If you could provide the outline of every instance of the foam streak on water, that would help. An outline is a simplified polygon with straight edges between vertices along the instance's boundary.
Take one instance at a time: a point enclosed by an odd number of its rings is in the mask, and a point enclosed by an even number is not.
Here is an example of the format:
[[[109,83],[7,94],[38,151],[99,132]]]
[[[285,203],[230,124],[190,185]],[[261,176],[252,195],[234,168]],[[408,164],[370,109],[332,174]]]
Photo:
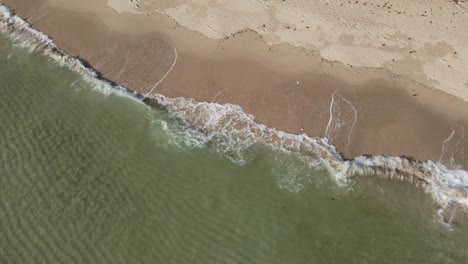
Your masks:
[[[145,102],[164,107],[168,112],[181,120],[186,124],[185,135],[180,135],[193,146],[201,146],[209,142],[215,142],[220,151],[225,154],[234,162],[241,164],[246,162],[245,155],[248,151],[249,147],[255,144],[263,144],[277,150],[300,154],[305,161],[314,166],[327,169],[339,185],[345,186],[350,178],[357,175],[372,175],[396,178],[413,182],[421,185],[432,194],[436,201],[441,205],[441,214],[445,208],[468,210],[468,172],[463,170],[449,170],[444,165],[431,161],[421,162],[407,157],[361,156],[347,161],[327,139],[310,137],[305,134],[299,135],[290,134],[256,123],[254,116],[245,113],[241,107],[236,105],[198,102],[183,98],[168,98],[161,95],[153,95],[149,101],[147,97]],[[134,99],[142,100],[146,97],[104,79],[94,70],[86,66],[82,61],[67,54],[57,46],[48,36],[31,28],[27,22],[15,15],[7,8],[0,4],[0,29],[11,36],[16,44],[32,50],[42,51],[52,59],[76,72],[82,74],[85,79],[94,83],[96,88],[105,93],[116,91],[120,94],[130,95]]]

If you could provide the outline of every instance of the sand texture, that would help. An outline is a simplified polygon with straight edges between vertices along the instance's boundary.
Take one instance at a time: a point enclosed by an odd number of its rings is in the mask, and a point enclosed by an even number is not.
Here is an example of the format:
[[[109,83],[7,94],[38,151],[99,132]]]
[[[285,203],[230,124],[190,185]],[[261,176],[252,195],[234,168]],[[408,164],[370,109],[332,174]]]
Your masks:
[[[175,1],[135,0],[134,8],[145,14],[160,12],[168,15],[183,26],[197,31],[212,38],[220,39],[246,29],[252,29],[259,33],[268,44],[288,43],[319,51],[321,57],[331,61],[339,61],[349,65],[367,67],[383,67],[397,74],[409,75],[415,80],[468,100],[468,13],[468,4],[464,1],[439,0],[433,1],[335,1],[321,0],[315,1],[293,0],[282,1],[246,0],[231,1],[227,0]],[[109,2],[110,7],[116,6]]]
[[[468,128],[467,77],[468,50],[466,29],[468,18],[462,11],[464,2],[438,1],[423,4],[400,1],[366,3],[360,2],[334,3],[327,1],[293,1],[199,1],[195,4],[187,1],[152,1],[86,0],[2,0],[34,27],[50,35],[59,46],[72,55],[86,60],[107,78],[143,94],[158,93],[171,97],[187,97],[199,101],[236,104],[255,116],[257,122],[288,132],[329,138],[346,157],[369,154],[406,155],[422,160],[438,160],[456,168],[467,168],[468,142],[464,132]]]

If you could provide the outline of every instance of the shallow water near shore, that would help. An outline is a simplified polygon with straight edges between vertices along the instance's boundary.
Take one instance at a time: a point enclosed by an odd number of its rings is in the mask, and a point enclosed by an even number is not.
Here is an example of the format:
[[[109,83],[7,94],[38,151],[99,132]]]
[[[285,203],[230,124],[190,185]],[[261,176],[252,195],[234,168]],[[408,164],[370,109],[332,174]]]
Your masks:
[[[297,156],[256,144],[239,153],[231,149],[221,151],[216,143],[200,144],[184,132],[184,126],[164,111],[150,109],[140,102],[119,92],[103,93],[103,89],[43,56],[12,45],[10,41],[0,38],[0,119],[2,123],[0,130],[0,262],[13,263],[45,262],[50,263],[341,263],[468,263],[468,233],[455,225],[448,227],[438,221],[432,197],[419,188],[405,182],[362,176],[355,179],[346,187],[339,187],[327,171],[315,168]],[[242,165],[236,164],[240,154],[243,159]]]

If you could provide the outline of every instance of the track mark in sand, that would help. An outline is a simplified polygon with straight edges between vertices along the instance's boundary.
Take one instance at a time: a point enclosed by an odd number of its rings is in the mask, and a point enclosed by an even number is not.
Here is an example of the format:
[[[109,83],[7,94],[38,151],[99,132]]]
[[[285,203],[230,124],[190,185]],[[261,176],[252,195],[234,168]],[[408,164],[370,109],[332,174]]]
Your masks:
[[[221,90],[214,96],[214,97],[211,102],[214,103],[216,103],[216,100],[224,93],[225,89]]]
[[[353,113],[353,123],[352,123],[348,133],[346,145],[346,150],[349,150],[349,145],[350,147],[352,133],[357,122],[358,111],[353,104],[349,100],[342,96],[338,94],[338,91],[335,91],[332,95],[329,111],[330,116],[325,132],[325,137],[329,139],[332,143],[338,139],[333,137],[338,136],[343,128],[345,121],[340,119],[340,116],[338,116],[338,120],[333,120],[336,119],[336,115],[334,115],[334,108],[341,106],[336,103],[337,100],[341,100],[350,107]],[[337,114],[342,115],[347,113],[338,112]]]
[[[116,77],[119,77],[127,67],[129,62],[130,62],[130,49],[127,49],[126,57],[125,62],[121,69],[120,70],[116,75]]]
[[[438,162],[445,165],[450,169],[463,169],[465,165],[464,152],[464,127],[458,124],[452,127],[452,131],[448,137],[442,142],[441,152],[440,157]]]
[[[173,47],[174,56],[174,60],[170,68],[162,78],[155,84],[145,96],[145,97],[149,97],[147,96],[152,93],[155,88],[157,88],[158,85],[164,81],[164,80],[169,74],[173,69],[176,64],[178,56],[177,50],[176,50],[175,46],[171,46]]]
[[[293,93],[294,92],[293,89],[299,85],[300,85],[300,81],[295,81],[294,84],[290,85],[285,88],[277,89],[272,89],[272,92],[285,99],[284,100],[288,106],[288,113],[291,119],[292,118],[296,118],[292,110],[293,109],[290,102],[290,98],[294,96]],[[288,94],[285,93],[290,93]],[[291,92],[292,90],[292,94]]]
[[[351,136],[354,128],[357,122],[357,110],[351,102],[347,99],[339,95],[338,96],[340,97],[346,102],[350,105],[354,112],[354,120],[349,133],[348,136],[347,150],[348,148],[349,150],[349,146],[351,141]]]
[[[457,3],[455,3],[455,5],[464,15],[468,17],[468,13],[464,11],[462,7]]]
[[[329,117],[330,115],[329,119],[325,132],[325,137],[327,137],[330,127],[331,124],[333,119],[333,114],[332,110],[333,112],[334,98],[335,96],[338,91],[335,91],[332,95],[329,111]]]
[[[104,58],[102,59],[97,63],[96,62],[95,68],[98,69],[106,64],[111,58],[111,56],[106,56],[107,51],[106,53],[104,53]],[[111,49],[109,53],[111,54],[115,53],[118,48],[118,47],[115,42],[114,42]],[[103,52],[100,52],[96,55],[99,55],[103,53]],[[106,49],[107,50],[107,46]]]
[[[455,134],[455,131],[453,127],[452,126],[452,131],[448,138],[447,138],[442,142],[442,146],[441,153],[439,160],[439,162],[440,164],[443,158],[447,143],[449,143],[452,139]]]

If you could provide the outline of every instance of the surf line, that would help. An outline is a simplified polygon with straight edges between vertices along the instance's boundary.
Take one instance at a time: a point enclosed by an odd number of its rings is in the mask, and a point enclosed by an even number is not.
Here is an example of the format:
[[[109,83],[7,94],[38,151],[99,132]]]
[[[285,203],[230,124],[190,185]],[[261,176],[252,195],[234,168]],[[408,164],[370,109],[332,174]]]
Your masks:
[[[171,66],[164,76],[155,84],[145,96],[146,97],[147,97],[153,92],[155,88],[157,88],[159,84],[163,82],[166,77],[168,76],[175,66],[178,58],[178,55],[177,50],[174,45],[171,45],[173,49],[174,55],[174,60]]]
[[[198,103],[183,98],[173,99],[157,94],[153,97],[147,98],[142,94],[132,91],[105,78],[88,63],[80,58],[71,56],[56,45],[50,37],[34,29],[25,21],[17,16],[2,4],[0,4],[0,30],[9,34],[13,40],[22,42],[24,47],[31,46],[43,49],[43,53],[73,71],[81,74],[87,80],[94,81],[95,79],[148,105],[164,109],[181,120],[191,117],[183,113],[191,114],[196,113],[197,106],[206,106],[208,111],[213,110],[213,106],[226,107],[234,110],[229,112],[229,125],[237,120],[232,119],[232,113],[246,122],[254,129],[252,136],[262,139],[266,139],[265,143],[270,144],[276,148],[296,152],[307,150],[306,156],[319,161],[335,178],[338,184],[344,183],[349,178],[359,175],[374,175],[399,179],[420,184],[430,192],[440,207],[440,212],[453,209],[447,205],[453,205],[467,212],[468,204],[467,194],[468,174],[467,170],[451,170],[444,166],[430,160],[425,162],[404,156],[363,155],[349,159],[344,158],[337,150],[334,145],[321,138],[290,134],[256,123],[253,116],[244,112],[241,107],[230,104],[220,104]],[[186,100],[189,104],[179,110],[177,100]],[[225,120],[216,115],[211,115],[218,122]],[[333,95],[331,107],[331,118],[335,99]],[[228,137],[237,136],[228,131]],[[327,129],[329,131],[333,120],[331,120]],[[238,128],[234,124],[232,132]],[[442,215],[441,221],[446,221]],[[357,110],[354,115],[357,119]],[[224,128],[220,133],[225,133]],[[350,104],[349,100],[345,101]]]
[[[338,91],[335,91],[332,95],[332,97],[329,110],[330,116],[325,132],[325,137],[329,138],[327,136],[327,135],[330,129],[330,127],[333,121],[333,108],[335,100],[335,95],[340,97],[343,100],[353,109],[354,113],[354,120],[347,138],[347,145],[346,147],[348,151],[351,141],[351,136],[355,126],[357,122],[357,117],[358,113],[356,108],[355,107],[349,100],[342,96],[338,94],[337,95]]]

